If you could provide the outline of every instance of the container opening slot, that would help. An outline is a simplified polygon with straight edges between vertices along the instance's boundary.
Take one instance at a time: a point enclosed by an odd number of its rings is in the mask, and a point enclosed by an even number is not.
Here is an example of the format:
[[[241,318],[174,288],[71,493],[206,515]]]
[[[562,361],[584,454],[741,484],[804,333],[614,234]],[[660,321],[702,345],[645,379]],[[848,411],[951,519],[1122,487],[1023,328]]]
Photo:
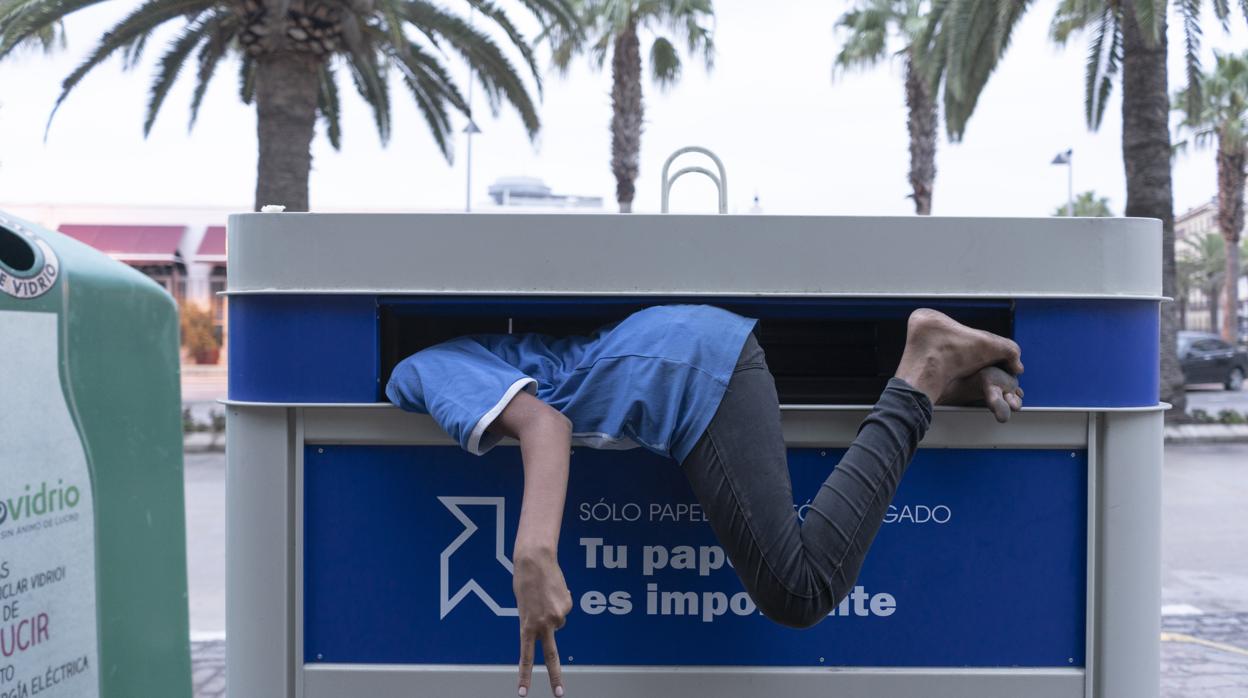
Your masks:
[[[20,273],[29,271],[34,267],[36,260],[35,251],[27,239],[0,224],[0,262],[12,270]]]
[[[907,317],[917,307],[935,307],[965,324],[1006,336],[1012,336],[1012,309],[1008,301],[965,301],[931,302],[886,300],[742,299],[712,299],[674,300],[510,299],[464,301],[396,300],[382,302],[379,311],[381,342],[379,400],[385,401],[384,387],[395,365],[410,354],[456,336],[493,333],[538,333],[556,336],[587,335],[646,306],[672,302],[707,302],[758,320],[755,332],[775,379],[781,404],[873,404],[898,365],[905,343]]]

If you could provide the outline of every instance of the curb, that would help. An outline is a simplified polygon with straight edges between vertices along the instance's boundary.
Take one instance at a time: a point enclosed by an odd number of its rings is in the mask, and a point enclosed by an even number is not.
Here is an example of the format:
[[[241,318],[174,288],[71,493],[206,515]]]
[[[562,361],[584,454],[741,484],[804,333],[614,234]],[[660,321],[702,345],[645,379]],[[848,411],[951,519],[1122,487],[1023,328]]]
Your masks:
[[[219,434],[215,435],[208,432],[192,432],[184,435],[183,448],[184,452],[193,453],[216,452],[224,452],[225,448],[225,441],[224,434]]]
[[[1248,425],[1204,424],[1185,424],[1165,427],[1165,443],[1178,445],[1232,443],[1248,443]]]

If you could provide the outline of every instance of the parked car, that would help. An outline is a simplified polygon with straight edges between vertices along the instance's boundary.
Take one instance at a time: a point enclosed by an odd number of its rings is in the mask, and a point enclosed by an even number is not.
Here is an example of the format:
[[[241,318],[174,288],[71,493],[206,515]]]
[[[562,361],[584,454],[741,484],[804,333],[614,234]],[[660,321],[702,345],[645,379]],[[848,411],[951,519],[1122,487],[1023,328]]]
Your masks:
[[[1216,334],[1181,330],[1178,334],[1178,354],[1186,383],[1220,383],[1228,390],[1239,390],[1243,387],[1245,377],[1248,373],[1248,351],[1234,347]]]

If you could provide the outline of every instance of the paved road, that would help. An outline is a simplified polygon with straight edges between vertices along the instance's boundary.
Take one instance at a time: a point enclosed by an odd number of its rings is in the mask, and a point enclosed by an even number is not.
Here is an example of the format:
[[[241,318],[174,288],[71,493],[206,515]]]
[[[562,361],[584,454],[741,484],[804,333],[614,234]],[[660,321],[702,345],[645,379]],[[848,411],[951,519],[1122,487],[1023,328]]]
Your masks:
[[[1163,480],[1163,594],[1162,695],[1167,698],[1241,698],[1248,695],[1248,535],[1248,444],[1197,446],[1174,446],[1167,448]]]
[[[1248,444],[1208,446],[1177,446],[1167,448],[1163,479],[1163,592],[1162,697],[1167,698],[1242,698],[1248,695],[1248,535]],[[224,694],[224,517],[224,455],[219,453],[186,455],[186,481],[191,620],[196,698],[221,698]]]
[[[207,639],[224,637],[225,627],[225,554],[225,482],[224,453],[185,453],[185,489],[188,537],[188,592],[190,599],[190,624],[193,638]]]

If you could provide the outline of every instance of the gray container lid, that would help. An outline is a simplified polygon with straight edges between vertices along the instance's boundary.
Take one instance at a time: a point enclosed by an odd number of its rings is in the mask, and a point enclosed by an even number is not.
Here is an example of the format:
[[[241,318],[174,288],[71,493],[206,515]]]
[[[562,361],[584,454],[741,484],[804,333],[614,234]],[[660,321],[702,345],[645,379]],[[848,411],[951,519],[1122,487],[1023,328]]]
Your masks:
[[[1101,218],[995,218],[548,214],[362,214],[252,213],[231,215],[228,228],[229,294],[283,293],[788,296],[1147,298],[1161,298],[1161,224],[1155,219]]]

